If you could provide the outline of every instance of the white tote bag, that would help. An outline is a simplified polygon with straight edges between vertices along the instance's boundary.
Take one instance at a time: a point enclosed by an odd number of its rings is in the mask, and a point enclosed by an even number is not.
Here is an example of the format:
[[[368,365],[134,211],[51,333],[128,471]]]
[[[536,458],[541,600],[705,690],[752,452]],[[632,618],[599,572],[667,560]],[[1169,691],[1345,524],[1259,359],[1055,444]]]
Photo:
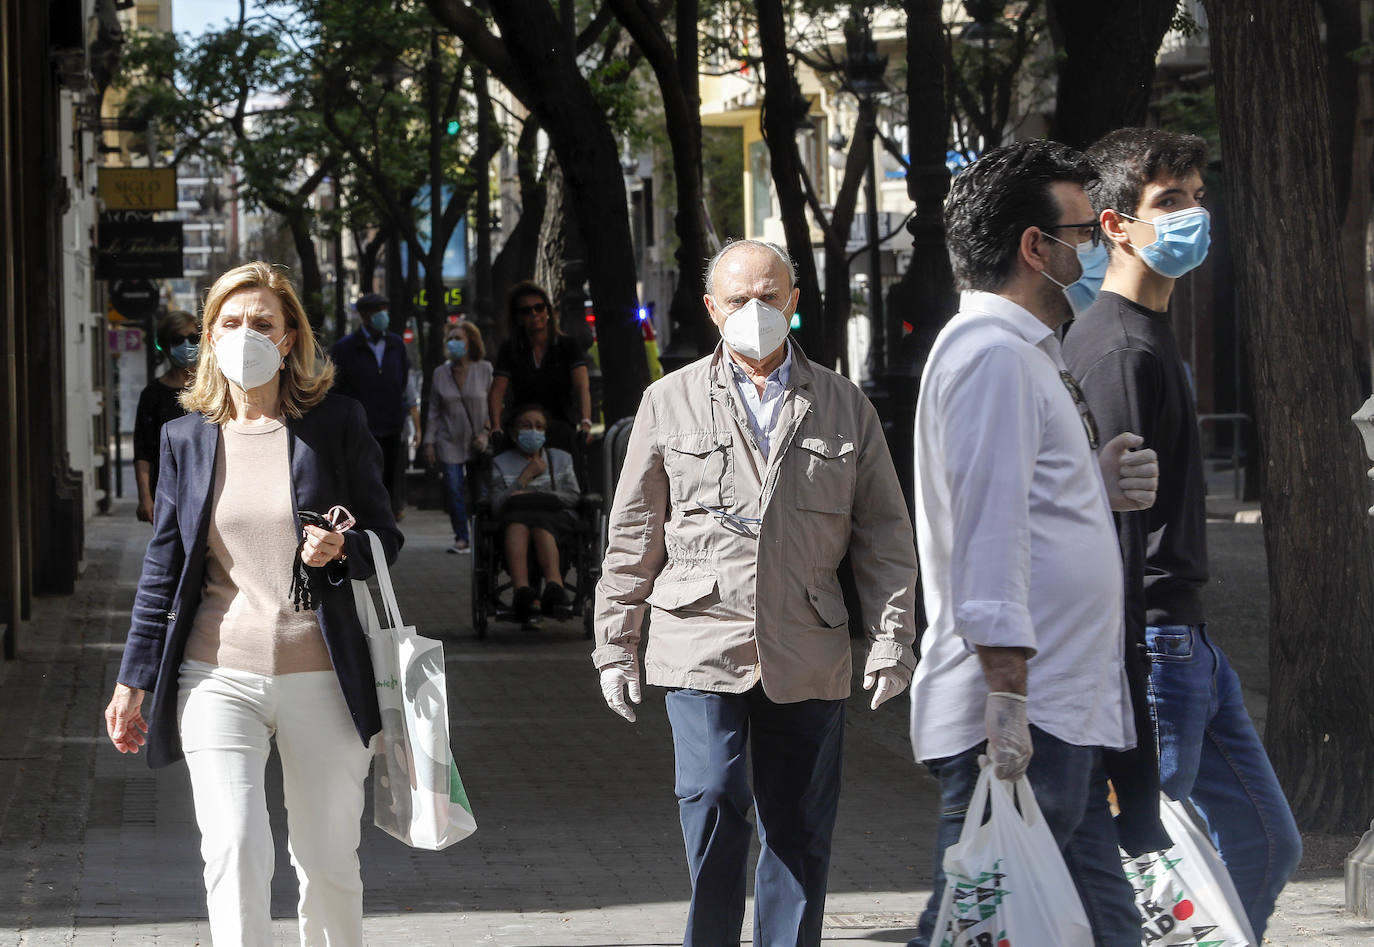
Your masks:
[[[996,947],[1005,943],[1022,947],[1093,947],[1091,928],[1058,847],[1038,807],[1028,780],[1024,777],[1010,784],[997,779],[985,756],[980,759],[981,770],[959,841],[946,850],[943,861],[946,883],[932,942],[939,947]],[[992,803],[989,821],[981,822],[987,803]]]
[[[1122,851],[1123,870],[1136,892],[1136,902],[1142,914],[1142,942],[1150,947],[1181,947],[1204,943],[1213,947],[1248,947],[1257,943],[1228,871],[1209,840],[1197,827],[1182,803],[1161,796],[1160,812],[1162,824],[1175,844],[1166,851],[1132,858]]]
[[[415,848],[437,851],[464,839],[476,829],[475,819],[450,749],[445,671],[441,642],[419,636],[414,627],[403,624],[380,540],[368,530],[386,621],[380,622],[365,581],[352,582],[359,617],[367,636],[375,676],[382,727],[374,742],[374,825]]]

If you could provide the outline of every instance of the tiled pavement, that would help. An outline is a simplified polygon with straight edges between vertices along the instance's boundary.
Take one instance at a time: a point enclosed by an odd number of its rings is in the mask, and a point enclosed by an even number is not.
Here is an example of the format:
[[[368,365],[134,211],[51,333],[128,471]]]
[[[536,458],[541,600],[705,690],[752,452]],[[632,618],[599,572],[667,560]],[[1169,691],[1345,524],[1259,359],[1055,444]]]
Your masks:
[[[454,748],[480,824],[475,836],[442,853],[413,852],[367,824],[361,848],[369,945],[666,945],[679,943],[687,884],[672,792],[672,755],[661,692],[648,690],[638,724],[628,725],[603,707],[579,623],[550,624],[537,633],[495,624],[485,642],[472,638],[467,622],[468,557],[443,554],[449,537],[439,513],[412,509],[404,523],[407,545],[394,572],[406,621],[446,642]],[[7,747],[0,751],[0,945],[208,944],[194,822],[184,766],[151,773],[140,759],[121,758],[106,742],[100,715],[114,680],[147,530],[126,500],[88,525],[87,567],[74,596],[39,600],[15,661],[0,667],[0,716],[8,725]],[[847,716],[845,777],[828,904],[826,944],[904,944],[928,884],[936,785],[908,759],[903,700],[872,713],[856,698]],[[1354,842],[1336,838],[1325,846],[1333,855],[1286,891],[1267,940],[1278,945],[1374,943],[1374,925],[1343,914],[1339,858]],[[1215,622],[1234,658],[1240,648],[1255,668],[1237,662],[1246,681],[1263,683],[1263,647],[1246,646],[1264,626],[1254,587],[1265,578],[1257,527],[1213,525],[1213,544],[1224,604],[1239,620]],[[272,810],[279,851],[272,895],[278,942],[294,944],[294,874],[286,857],[282,811]],[[1251,703],[1262,714],[1264,693],[1254,690]]]

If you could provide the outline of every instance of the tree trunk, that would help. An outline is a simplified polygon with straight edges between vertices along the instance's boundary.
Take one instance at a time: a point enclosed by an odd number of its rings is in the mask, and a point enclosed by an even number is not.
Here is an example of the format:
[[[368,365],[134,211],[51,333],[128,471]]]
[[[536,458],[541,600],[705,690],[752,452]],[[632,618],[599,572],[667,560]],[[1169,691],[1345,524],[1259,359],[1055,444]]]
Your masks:
[[[312,328],[317,330],[324,324],[325,312],[323,293],[323,281],[316,248],[307,214],[303,211],[298,210],[283,215],[287,223],[299,259],[301,284],[301,302]]]
[[[538,175],[536,148],[538,124],[532,116],[526,120],[516,147],[517,178],[520,184],[520,214],[507,235],[506,241],[493,264],[492,284],[493,300],[491,311],[484,314],[489,321],[493,339],[496,343],[505,338],[508,325],[507,315],[502,303],[510,286],[520,280],[536,276],[547,197],[547,187]],[[551,174],[557,163],[550,158],[547,165]]]
[[[1374,807],[1374,691],[1368,678],[1374,663],[1374,531],[1365,510],[1369,494],[1360,442],[1347,418],[1365,397],[1358,389],[1337,239],[1329,222],[1333,219],[1330,130],[1313,0],[1206,0],[1224,162],[1228,179],[1246,184],[1231,196],[1239,303],[1256,393],[1257,419],[1266,473],[1262,504],[1271,600],[1269,713],[1266,746],[1301,827],[1314,831],[1357,831],[1368,826]],[[1304,209],[1276,226],[1275,215],[1284,207]]]
[[[1122,126],[1144,125],[1153,85],[1156,54],[1177,8],[1177,0],[1123,0],[1111,4],[1095,0],[1049,0],[1047,11],[1052,36],[1059,54],[1056,110],[1048,137],[1082,149],[1109,131]]]
[[[757,4],[759,39],[763,54],[765,94],[763,128],[769,151],[772,178],[777,194],[788,251],[797,267],[797,285],[802,289],[797,311],[804,313],[801,327],[796,334],[809,359],[829,367],[835,363],[834,353],[828,350],[819,285],[806,210],[806,201],[801,182],[801,162],[795,139],[796,127],[793,96],[794,82],[787,52],[788,48],[781,0],[760,0]]]
[[[636,271],[626,197],[617,144],[605,114],[579,68],[576,51],[568,42],[545,0],[503,0],[491,7],[511,60],[519,65],[527,81],[522,91],[549,136],[564,176],[567,196],[587,250],[587,267],[597,319],[598,337],[602,364],[612,368],[603,374],[605,411],[608,420],[634,414],[648,380],[648,369],[637,314]]]
[[[551,155],[545,179],[545,197],[543,213],[539,227],[539,233],[534,272],[534,280],[544,288],[552,300],[561,300],[564,294],[564,269],[566,220],[564,207],[566,194],[563,174]]]
[[[914,411],[916,380],[935,336],[955,311],[957,300],[944,236],[943,204],[949,188],[950,175],[946,163],[950,125],[940,0],[907,0],[908,119],[910,160],[907,175],[907,193],[916,206],[916,216],[906,225],[913,238],[912,257],[907,270],[889,292],[889,308],[913,327],[911,333],[899,340],[892,362],[898,372],[912,377],[905,386],[893,386],[898,400],[898,421],[903,419],[902,405],[908,402]],[[909,488],[910,450],[894,452],[900,476],[905,469],[909,475],[901,481]]]
[[[1360,0],[1320,0],[1319,6],[1325,25],[1326,46],[1324,59],[1327,71],[1327,90],[1331,116],[1331,150],[1333,169],[1335,227],[1341,228],[1345,220],[1353,182],[1355,125],[1358,102],[1359,49],[1364,41],[1361,24]]]
[[[706,238],[703,214],[702,141],[699,88],[697,22],[699,5],[697,0],[679,0],[676,4],[676,51],[658,24],[636,0],[609,0],[618,20],[626,27],[654,71],[662,98],[665,124],[673,162],[677,205],[675,224],[679,276],[669,311],[673,347],[704,352],[713,348],[719,335],[702,310],[701,296],[705,289],[702,278],[706,252]]]
[[[477,151],[475,237],[476,252],[475,269],[471,283],[475,304],[469,309],[489,316],[493,307],[492,286],[491,209],[490,190],[490,164],[497,130],[493,123],[491,98],[488,90],[486,69],[476,64],[472,69],[475,96],[477,101]]]

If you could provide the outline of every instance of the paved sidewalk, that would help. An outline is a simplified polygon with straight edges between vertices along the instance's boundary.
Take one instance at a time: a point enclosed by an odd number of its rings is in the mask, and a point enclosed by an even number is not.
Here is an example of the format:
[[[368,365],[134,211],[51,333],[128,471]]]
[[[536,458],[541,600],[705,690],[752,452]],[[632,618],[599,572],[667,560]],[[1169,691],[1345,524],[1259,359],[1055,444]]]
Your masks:
[[[455,749],[479,822],[478,834],[443,853],[413,852],[367,824],[361,844],[369,945],[668,945],[679,943],[688,887],[672,789],[674,763],[661,692],[650,688],[635,726],[604,709],[579,622],[551,623],[535,634],[496,624],[483,642],[467,631],[469,557],[444,554],[449,538],[440,513],[412,509],[402,525],[408,540],[394,574],[406,619],[428,635],[445,637]],[[74,596],[39,600],[15,661],[0,667],[0,710],[11,734],[0,761],[0,945],[208,944],[195,828],[184,766],[151,773],[140,759],[122,758],[107,744],[100,715],[114,682],[147,532],[125,500],[88,525],[87,567]],[[826,921],[826,944],[903,944],[927,893],[937,785],[908,758],[904,700],[872,713],[856,698],[847,717],[845,774]],[[1257,527],[1214,523],[1212,538],[1219,582],[1213,601],[1214,626],[1251,688],[1246,695],[1262,718],[1264,677],[1263,550]],[[1274,944],[1356,944],[1374,941],[1374,925],[1343,914],[1339,862],[1354,838],[1318,841],[1319,863],[1286,891],[1267,940]],[[295,878],[286,856],[283,812],[272,810],[279,851],[272,895],[278,943],[294,944]],[[279,799],[279,771],[269,795]]]

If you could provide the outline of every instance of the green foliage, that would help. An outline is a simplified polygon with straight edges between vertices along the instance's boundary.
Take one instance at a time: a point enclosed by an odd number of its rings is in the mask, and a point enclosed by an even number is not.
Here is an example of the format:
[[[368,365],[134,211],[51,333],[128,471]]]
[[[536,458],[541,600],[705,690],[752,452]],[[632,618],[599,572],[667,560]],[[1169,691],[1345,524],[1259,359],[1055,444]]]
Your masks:
[[[1206,141],[1209,155],[1214,160],[1220,157],[1219,121],[1217,111],[1214,85],[1209,83],[1200,89],[1175,89],[1160,96],[1156,106],[1158,111],[1160,127],[1168,131],[1198,135]]]

